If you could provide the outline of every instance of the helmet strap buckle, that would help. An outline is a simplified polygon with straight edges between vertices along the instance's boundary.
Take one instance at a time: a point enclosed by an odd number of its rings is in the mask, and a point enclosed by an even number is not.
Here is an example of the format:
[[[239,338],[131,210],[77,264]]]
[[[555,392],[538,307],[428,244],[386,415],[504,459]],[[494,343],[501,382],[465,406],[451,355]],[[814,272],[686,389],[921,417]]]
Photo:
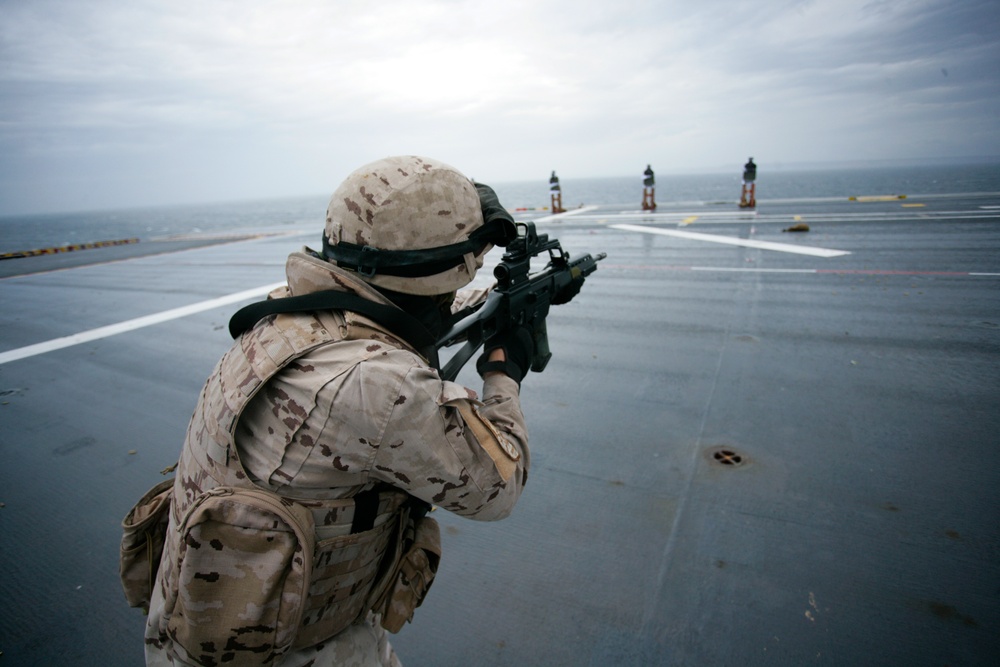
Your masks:
[[[373,277],[376,272],[378,249],[367,245],[361,248],[357,269],[357,273],[364,277],[369,278]],[[366,254],[370,260],[366,262]]]

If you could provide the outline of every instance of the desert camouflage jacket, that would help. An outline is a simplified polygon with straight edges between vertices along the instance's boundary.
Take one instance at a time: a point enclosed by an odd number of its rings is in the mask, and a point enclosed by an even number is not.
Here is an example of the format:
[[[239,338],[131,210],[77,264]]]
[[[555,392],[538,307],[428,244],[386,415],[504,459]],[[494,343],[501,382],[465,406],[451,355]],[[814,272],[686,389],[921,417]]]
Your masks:
[[[171,528],[198,496],[217,485],[256,485],[313,508],[320,540],[344,530],[344,521],[329,512],[324,502],[347,498],[374,486],[388,484],[436,506],[478,520],[497,520],[509,515],[526,481],[529,459],[526,433],[515,381],[503,375],[492,375],[484,383],[482,400],[470,389],[443,380],[414,348],[374,322],[353,312],[328,312],[270,316],[240,338],[219,363],[203,389],[184,444],[174,488]],[[291,254],[287,264],[288,287],[271,295],[274,299],[332,289],[351,292],[381,303],[388,303],[383,296],[350,274],[306,252]],[[162,649],[166,631],[162,610],[164,593],[171,583],[162,581],[176,545],[169,535],[147,626],[147,664],[173,664]],[[344,657],[359,651],[385,654],[384,636],[364,622],[319,647],[323,655]],[[275,368],[267,368],[289,339],[298,350]],[[314,648],[300,652],[304,664],[320,655]],[[455,309],[483,296],[478,293],[456,301]],[[295,655],[287,655],[281,664],[299,664]],[[258,387],[252,381],[262,376],[269,378]]]

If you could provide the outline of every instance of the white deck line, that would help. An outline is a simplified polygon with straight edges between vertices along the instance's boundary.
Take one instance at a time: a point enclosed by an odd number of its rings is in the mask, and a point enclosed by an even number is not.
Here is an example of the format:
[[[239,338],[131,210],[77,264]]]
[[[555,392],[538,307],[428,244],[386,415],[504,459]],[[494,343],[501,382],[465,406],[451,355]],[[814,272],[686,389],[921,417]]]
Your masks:
[[[265,295],[271,291],[286,284],[282,282],[263,286],[134,319],[31,345],[0,353],[0,365],[10,362],[46,353],[52,351],[108,337],[118,334],[150,326],[233,303]]]
[[[585,206],[580,208],[567,211],[562,213],[554,214],[535,219],[533,222],[537,222],[556,221],[566,217],[580,215],[597,209],[599,207],[591,205],[593,206]]]
[[[688,212],[628,213],[587,214],[577,216],[577,220],[604,222],[615,220],[638,220],[650,222],[682,223],[686,218],[696,217],[699,222],[707,222],[713,224],[733,224],[785,222],[791,220],[806,222],[898,222],[912,222],[916,221],[933,222],[956,219],[969,220],[1000,219],[1000,213],[993,211],[929,211],[922,209],[908,212],[880,212],[846,213],[841,214],[804,212],[796,214],[788,213],[734,213],[725,214],[692,211]],[[561,215],[545,218],[558,220]]]
[[[608,227],[621,230],[662,235],[701,241],[783,252],[828,258],[851,254],[847,251],[754,240],[660,228],[626,224],[615,224]]]

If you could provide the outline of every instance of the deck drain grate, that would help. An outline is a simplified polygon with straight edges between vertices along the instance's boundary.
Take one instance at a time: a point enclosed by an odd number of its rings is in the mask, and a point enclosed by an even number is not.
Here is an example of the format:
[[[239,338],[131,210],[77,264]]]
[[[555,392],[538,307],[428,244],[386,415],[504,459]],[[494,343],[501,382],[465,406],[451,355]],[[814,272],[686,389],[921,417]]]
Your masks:
[[[737,467],[743,465],[746,461],[745,457],[734,449],[726,447],[713,448],[710,453],[713,460],[720,465],[731,467]]]

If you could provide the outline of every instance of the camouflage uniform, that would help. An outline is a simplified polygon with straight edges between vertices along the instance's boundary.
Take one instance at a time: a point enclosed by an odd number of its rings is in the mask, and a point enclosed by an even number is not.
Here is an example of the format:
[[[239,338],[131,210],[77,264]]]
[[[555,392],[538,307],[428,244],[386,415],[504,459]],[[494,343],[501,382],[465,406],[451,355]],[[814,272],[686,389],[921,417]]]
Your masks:
[[[325,510],[313,512],[318,530],[335,529],[344,522],[330,521],[327,503],[346,498],[381,483],[389,484],[433,505],[477,520],[497,520],[509,515],[522,490],[529,467],[527,437],[515,381],[503,374],[489,375],[484,382],[482,403],[472,390],[442,380],[413,347],[373,321],[348,310],[269,316],[242,336],[220,362],[203,391],[191,423],[178,467],[168,536],[149,611],[146,635],[147,665],[188,664],[171,654],[164,598],[171,585],[170,565],[177,555],[176,523],[198,495],[220,484],[256,486]],[[376,616],[369,614],[336,636],[289,652],[276,665],[399,665]],[[323,290],[349,291],[381,304],[389,301],[357,276],[307,252],[290,254],[286,269],[289,286],[271,297],[296,296]],[[231,397],[218,395],[228,390],[238,397],[244,379],[231,370],[262,364],[257,351],[273,349],[280,336],[310,340],[280,365],[248,402],[233,413]],[[217,433],[230,429],[235,451],[225,453],[229,468],[221,466]]]

